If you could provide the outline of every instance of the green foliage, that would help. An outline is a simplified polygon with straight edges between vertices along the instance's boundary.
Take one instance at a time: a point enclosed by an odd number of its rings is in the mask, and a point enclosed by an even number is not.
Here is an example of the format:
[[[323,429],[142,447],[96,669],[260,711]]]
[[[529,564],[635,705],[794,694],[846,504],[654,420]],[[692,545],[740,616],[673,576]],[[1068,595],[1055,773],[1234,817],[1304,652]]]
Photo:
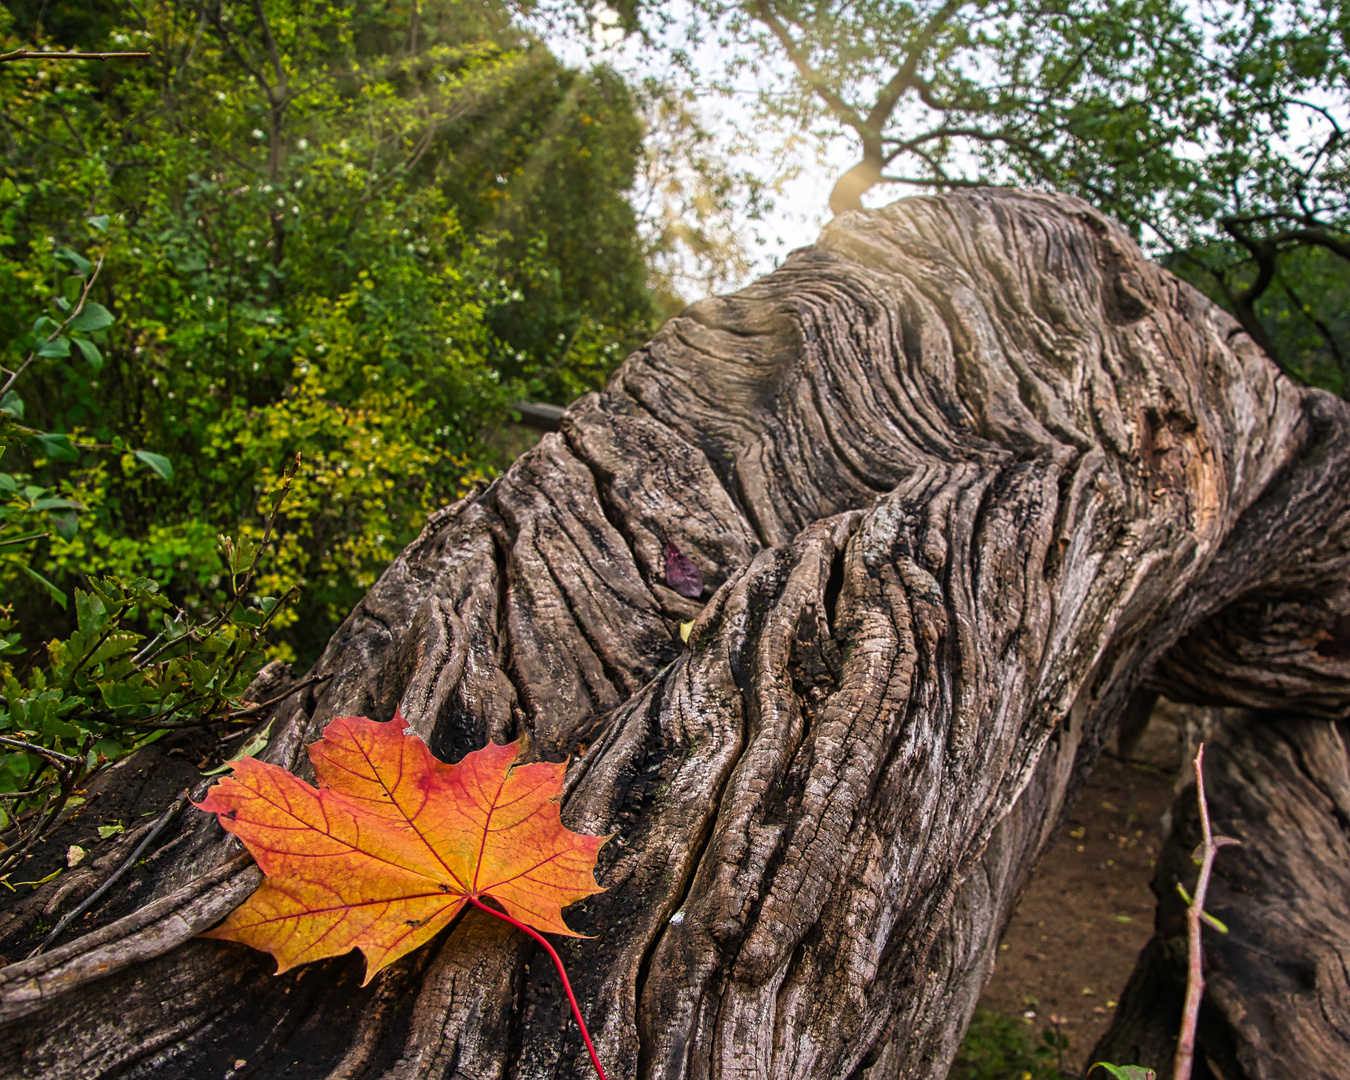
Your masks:
[[[290,475],[270,498],[272,516],[262,541],[219,539],[229,578],[224,602],[210,618],[199,622],[176,608],[152,579],[87,578],[87,590],[75,589],[75,628],[66,639],[53,638],[46,646],[45,663],[32,656],[17,672],[13,661],[24,652],[8,606],[0,610],[0,689],[0,747],[0,822],[9,842],[0,852],[0,880],[22,861],[68,809],[78,804],[81,785],[102,765],[172,729],[219,717],[237,703],[261,663],[261,640],[294,595],[293,588],[280,598],[252,594],[258,564],[290,482]],[[84,509],[74,500],[37,499],[36,504],[0,518],[0,542],[12,549],[30,546],[41,534],[13,532],[27,515]],[[17,425],[7,416],[0,418],[0,449],[13,437]],[[24,562],[18,564],[65,604],[65,596]],[[138,623],[157,629],[152,640],[131,628]]]
[[[251,716],[241,696],[266,655],[308,662],[396,552],[416,535],[427,517],[503,465],[492,438],[521,396],[562,402],[599,385],[625,352],[651,331],[656,310],[645,282],[645,245],[628,199],[643,129],[628,89],[608,71],[572,72],[511,28],[501,6],[441,2],[408,11],[359,0],[271,0],[236,8],[195,0],[153,0],[138,6],[58,2],[0,8],[0,50],[37,46],[149,51],[150,60],[0,64],[0,348],[0,687],[0,876],[79,801],[81,786],[108,761],[172,728]]]
[[[293,469],[270,499],[270,517],[263,541],[219,539],[228,579],[224,601],[208,619],[196,620],[174,606],[153,579],[86,576],[87,588],[74,590],[74,631],[48,641],[44,657],[32,656],[16,670],[13,662],[25,652],[9,605],[0,611],[0,732],[0,826],[8,841],[0,850],[1,881],[80,799],[80,787],[97,768],[170,729],[219,717],[236,704],[261,664],[262,637],[296,594],[293,588],[280,597],[250,595],[260,558],[293,475]],[[79,462],[83,453],[113,452],[144,466],[162,481],[173,482],[169,460],[149,450],[130,450],[118,435],[106,446],[35,429],[23,423],[26,408],[15,386],[37,361],[59,366],[78,363],[69,346],[75,343],[84,362],[100,354],[93,338],[117,322],[105,307],[89,300],[105,258],[93,263],[67,248],[56,252],[56,263],[72,272],[51,302],[62,319],[40,315],[27,335],[28,353],[0,385],[0,461],[11,448],[26,446],[54,463]],[[23,474],[0,473],[0,492],[9,496],[0,506],[0,568],[31,579],[64,609],[69,605],[65,593],[34,566],[38,541],[74,542],[79,532],[79,514],[88,509],[66,482],[62,496],[30,482]],[[107,218],[91,218],[88,225],[106,232]],[[136,624],[157,630],[149,642]]]
[[[1266,336],[1266,346],[1290,374],[1303,383],[1323,387],[1343,396],[1350,392],[1350,275],[1342,258],[1322,248],[1302,245],[1285,248],[1273,258],[1270,284],[1249,302],[1254,316]],[[1232,310],[1234,296],[1241,296],[1258,283],[1261,267],[1234,243],[1213,242],[1163,257],[1163,264],[1218,303]]]
[[[1015,183],[1076,193],[1128,226],[1143,243],[1230,309],[1258,342],[1297,376],[1339,386],[1350,372],[1350,328],[1337,316],[1350,283],[1350,144],[1343,135],[1350,95],[1350,10],[1344,0],[1231,0],[1209,5],[1170,0],[950,0],[846,0],[694,0],[683,36],[691,41],[716,35],[731,48],[711,87],[731,95],[753,74],[758,88],[758,124],[744,133],[747,143],[821,141],[843,134],[856,141],[861,161],[840,179],[830,203],[837,213],[860,205],[860,194],[877,183],[942,190],[974,183]],[[641,2],[622,6],[625,25],[654,31],[648,39],[680,42],[670,5]],[[690,53],[677,46],[672,54],[695,82],[701,79]]]
[[[1064,1080],[1056,1064],[1056,1038],[1063,1039],[1048,1029],[1039,1044],[1033,1044],[1025,1024],[1019,1020],[978,1007],[948,1075],[948,1080]]]
[[[1105,1062],[1096,1062],[1088,1070],[1089,1076],[1097,1069],[1105,1070],[1115,1080],[1155,1080],[1156,1074],[1154,1070],[1139,1066],[1119,1066]]]
[[[457,146],[439,181],[455,198],[455,210],[464,229],[494,237],[493,256],[511,270],[510,289],[486,314],[498,345],[489,355],[505,378],[522,380],[530,398],[565,402],[602,384],[626,340],[613,331],[628,331],[632,345],[651,329],[653,315],[641,245],[633,243],[638,223],[630,205],[620,198],[596,207],[595,191],[621,192],[633,183],[643,131],[630,93],[618,77],[602,68],[586,76],[560,67],[546,51],[536,46],[502,58],[496,98],[481,98],[448,124],[440,138]]]
[[[359,0],[229,7],[184,0],[156,0],[143,6],[16,5],[7,48],[33,44],[39,18],[61,47],[149,50],[151,61],[0,65],[6,124],[0,127],[0,340],[12,342],[11,369],[60,318],[82,264],[96,259],[83,218],[103,222],[101,274],[77,325],[39,348],[22,390],[23,422],[39,433],[10,450],[17,497],[51,525],[28,560],[0,560],[0,580],[28,639],[67,627],[34,570],[64,595],[85,575],[148,578],[190,616],[215,609],[228,595],[217,533],[259,538],[258,501],[298,450],[303,457],[259,588],[276,595],[298,584],[299,601],[274,619],[271,656],[307,661],[428,515],[504,465],[491,439],[519,397],[564,402],[600,384],[620,358],[651,331],[657,313],[645,284],[644,243],[625,193],[633,181],[642,130],[630,92],[608,71],[572,72],[510,27],[501,7],[445,3],[395,11]],[[33,508],[44,498],[65,499],[80,506]]]

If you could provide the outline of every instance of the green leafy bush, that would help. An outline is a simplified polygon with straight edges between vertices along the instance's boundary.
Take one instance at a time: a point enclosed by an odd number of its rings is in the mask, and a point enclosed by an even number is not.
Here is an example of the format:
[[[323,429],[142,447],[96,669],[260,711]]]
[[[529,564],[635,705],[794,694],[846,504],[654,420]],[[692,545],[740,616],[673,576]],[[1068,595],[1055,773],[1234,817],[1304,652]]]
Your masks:
[[[501,7],[440,2],[410,12],[349,0],[316,4],[271,0],[246,8],[160,0],[125,9],[98,1],[0,8],[0,51],[37,45],[150,52],[146,61],[0,63],[0,384],[0,819],[0,877],[74,804],[93,770],[170,728],[251,716],[241,694],[265,657],[311,662],[338,623],[429,515],[505,465],[498,434],[522,396],[563,402],[596,386],[655,322],[635,216],[627,200],[642,131],[626,86],[609,72],[575,73],[511,28]]]
[[[0,880],[4,880],[67,811],[79,803],[80,787],[99,767],[165,731],[219,717],[237,703],[260,665],[263,636],[296,594],[292,587],[281,598],[252,594],[259,561],[294,473],[292,468],[271,498],[268,526],[262,540],[218,538],[229,579],[223,602],[206,620],[193,619],[167,599],[154,579],[86,576],[86,588],[74,590],[75,629],[65,638],[54,638],[25,662],[11,607],[0,609],[0,758],[0,827],[7,839],[0,851]],[[173,481],[169,460],[150,450],[129,450],[119,436],[107,447],[25,425],[25,407],[16,386],[35,363],[70,364],[76,354],[97,369],[103,363],[95,336],[117,321],[102,305],[88,300],[104,262],[102,253],[95,264],[66,248],[56,253],[57,264],[71,272],[52,302],[58,316],[39,315],[27,335],[28,353],[5,377],[0,393],[0,464],[12,448],[27,447],[59,462],[78,462],[82,455],[110,451],[145,466],[163,482]],[[65,609],[67,595],[34,567],[37,543],[54,537],[72,543],[79,534],[79,514],[89,509],[68,482],[60,496],[29,482],[26,475],[2,472],[0,490],[10,497],[0,505],[0,566],[28,576]],[[102,233],[108,220],[96,217],[88,223]],[[135,625],[155,627],[150,641]]]
[[[255,10],[156,0],[131,11],[52,8],[43,18],[62,46],[149,50],[150,61],[0,65],[7,123],[0,130],[0,334],[18,357],[30,342],[32,310],[57,318],[74,259],[87,259],[84,217],[106,217],[109,243],[93,302],[116,321],[87,333],[68,358],[44,357],[25,377],[25,421],[53,435],[49,446],[27,442],[8,469],[80,508],[26,563],[66,594],[87,574],[151,579],[187,613],[209,611],[225,597],[218,532],[258,537],[257,502],[297,451],[303,456],[261,587],[299,584],[298,604],[276,619],[270,656],[308,662],[394,554],[417,534],[425,517],[507,463],[493,440],[520,397],[564,402],[600,384],[622,355],[649,333],[655,320],[634,214],[624,195],[633,178],[642,130],[626,87],[608,72],[572,72],[510,27],[501,8],[444,3],[402,13],[362,3],[268,0]],[[28,641],[71,627],[19,562],[4,561],[0,578]],[[34,43],[11,32],[4,48]],[[176,474],[167,487],[151,462]]]

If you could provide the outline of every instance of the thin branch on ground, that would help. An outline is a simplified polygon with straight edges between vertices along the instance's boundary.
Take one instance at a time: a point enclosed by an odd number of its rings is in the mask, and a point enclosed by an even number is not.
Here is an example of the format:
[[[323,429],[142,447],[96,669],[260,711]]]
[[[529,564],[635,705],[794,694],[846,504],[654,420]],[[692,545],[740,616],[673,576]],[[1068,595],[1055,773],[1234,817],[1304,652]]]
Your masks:
[[[1188,942],[1188,977],[1181,1029],[1173,1066],[1173,1080],[1190,1080],[1194,1055],[1199,1010],[1205,986],[1202,944],[1202,923],[1207,922],[1226,933],[1226,928],[1205,912],[1204,907],[1215,855],[1220,848],[1240,844],[1238,840],[1224,836],[1213,836],[1204,786],[1203,769],[1204,744],[1200,743],[1194,762],[1202,833],[1200,872],[1193,897],[1189,896],[1179,882],[1177,891],[1190,903],[1187,912]]]
[[[163,812],[148,833],[122,863],[93,893],[61,919],[53,929],[29,955],[29,959],[43,952],[73,920],[91,908],[133,866],[150,844],[190,798],[188,790],[184,789],[172,805]]]

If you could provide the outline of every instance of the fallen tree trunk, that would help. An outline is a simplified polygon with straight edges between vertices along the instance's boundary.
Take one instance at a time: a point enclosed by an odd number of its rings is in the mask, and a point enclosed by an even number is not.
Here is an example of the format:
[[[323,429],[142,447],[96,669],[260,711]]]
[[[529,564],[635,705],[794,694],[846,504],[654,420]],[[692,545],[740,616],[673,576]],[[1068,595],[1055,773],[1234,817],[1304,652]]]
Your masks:
[[[1075,199],[984,190],[845,215],[778,271],[736,295],[694,304],[489,488],[437,514],[336,633],[315,671],[329,680],[283,710],[265,759],[306,773],[303,750],[335,715],[404,716],[442,759],[527,731],[540,757],[570,756],[563,822],[577,831],[612,834],[596,874],[608,891],[569,910],[570,924],[595,938],[562,949],[602,1059],[615,1077],[943,1077],[987,974],[1017,891],[1131,697],[1179,641],[1226,641],[1185,660],[1220,700],[1279,683],[1286,708],[1334,713],[1350,696],[1350,663],[1316,647],[1347,613],[1350,412],[1339,399],[1289,383],[1220,309],[1142,258],[1123,232]],[[108,908],[88,935],[0,970],[0,1061],[7,1076],[557,1077],[590,1069],[554,977],[528,939],[473,911],[362,990],[354,957],[271,977],[271,959],[240,946],[194,938],[255,888],[260,875],[210,818],[187,811],[174,855],[135,910]],[[666,536],[702,569],[706,593],[691,601],[664,584]],[[1235,629],[1224,618],[1246,602],[1251,621]],[[1285,651],[1264,645],[1292,627]]]

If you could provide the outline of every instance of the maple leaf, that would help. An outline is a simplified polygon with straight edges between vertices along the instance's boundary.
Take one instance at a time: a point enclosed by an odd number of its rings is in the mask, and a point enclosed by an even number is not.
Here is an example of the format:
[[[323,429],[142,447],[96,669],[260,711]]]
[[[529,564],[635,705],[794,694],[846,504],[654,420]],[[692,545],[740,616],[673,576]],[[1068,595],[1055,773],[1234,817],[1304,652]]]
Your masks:
[[[296,965],[360,949],[366,958],[365,984],[381,969],[431,939],[469,903],[501,918],[502,913],[481,903],[488,896],[501,904],[510,920],[553,950],[534,930],[579,937],[562,920],[561,908],[600,891],[593,874],[597,852],[606,839],[573,833],[561,824],[559,798],[566,764],[516,764],[527,748],[526,740],[471,752],[454,766],[436,760],[420,737],[404,735],[402,716],[384,724],[357,716],[334,719],[309,751],[319,785],[318,789],[281,768],[246,757],[232,764],[233,774],[212,788],[198,808],[218,815],[221,825],[243,842],[267,877],[263,884],[220,925],[202,936],[241,942],[273,954],[280,974]]]

